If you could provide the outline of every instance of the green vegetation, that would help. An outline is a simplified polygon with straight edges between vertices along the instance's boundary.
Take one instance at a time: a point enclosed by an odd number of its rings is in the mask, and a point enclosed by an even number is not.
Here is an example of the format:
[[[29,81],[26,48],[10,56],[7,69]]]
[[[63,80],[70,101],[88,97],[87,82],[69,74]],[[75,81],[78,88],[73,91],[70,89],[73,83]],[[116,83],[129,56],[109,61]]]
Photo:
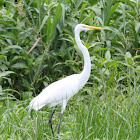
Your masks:
[[[29,0],[21,1],[16,5],[13,0],[2,0],[0,3],[0,140],[41,140],[58,139],[56,138],[73,140],[140,140],[140,53],[139,49],[140,45],[140,0],[134,0],[72,0]],[[55,137],[53,138],[48,120],[53,109],[45,107],[37,112],[33,111],[29,114],[27,107],[32,98],[38,94],[44,87],[57,80],[73,73],[80,73],[83,66],[83,59],[82,55],[79,51],[74,38],[74,28],[77,23],[82,23],[90,25],[105,27],[102,31],[81,32],[81,38],[88,49],[90,53],[92,64],[92,71],[89,81],[83,89],[69,101],[63,117],[61,129],[59,135],[55,133]],[[60,107],[54,116],[53,123],[54,128],[56,127],[60,116]]]

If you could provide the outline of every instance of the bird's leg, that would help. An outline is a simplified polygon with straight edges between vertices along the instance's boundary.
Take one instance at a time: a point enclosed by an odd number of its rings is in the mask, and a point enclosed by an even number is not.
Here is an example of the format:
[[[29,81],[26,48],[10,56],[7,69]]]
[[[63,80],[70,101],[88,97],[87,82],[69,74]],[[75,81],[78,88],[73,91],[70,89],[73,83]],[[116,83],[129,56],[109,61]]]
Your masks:
[[[49,120],[50,125],[52,132],[52,133],[54,137],[54,133],[52,125],[52,118],[54,114],[57,107],[57,105],[56,105],[53,111]]]
[[[58,135],[60,131],[60,126],[62,118],[63,113],[61,113],[59,124],[58,129]]]
[[[61,114],[59,123],[58,130],[58,135],[60,131],[61,120],[62,120],[63,113],[66,107],[67,102],[66,98],[65,101],[64,99],[62,103]]]

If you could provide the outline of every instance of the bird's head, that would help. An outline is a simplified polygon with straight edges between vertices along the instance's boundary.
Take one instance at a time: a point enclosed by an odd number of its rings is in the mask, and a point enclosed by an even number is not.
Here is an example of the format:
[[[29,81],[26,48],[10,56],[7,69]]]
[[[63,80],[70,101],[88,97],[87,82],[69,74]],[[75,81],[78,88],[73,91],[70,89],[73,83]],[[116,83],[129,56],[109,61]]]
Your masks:
[[[79,31],[79,32],[83,31],[96,30],[100,30],[104,28],[98,27],[90,26],[83,24],[78,24],[77,26],[76,24],[75,31]]]

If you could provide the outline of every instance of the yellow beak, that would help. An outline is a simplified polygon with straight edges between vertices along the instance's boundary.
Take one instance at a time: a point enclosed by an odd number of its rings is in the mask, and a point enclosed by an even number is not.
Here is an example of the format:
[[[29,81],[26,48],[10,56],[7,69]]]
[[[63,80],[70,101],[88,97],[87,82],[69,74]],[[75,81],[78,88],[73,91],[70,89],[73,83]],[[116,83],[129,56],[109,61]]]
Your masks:
[[[90,29],[98,30],[102,30],[104,28],[99,27],[89,26],[84,26]]]

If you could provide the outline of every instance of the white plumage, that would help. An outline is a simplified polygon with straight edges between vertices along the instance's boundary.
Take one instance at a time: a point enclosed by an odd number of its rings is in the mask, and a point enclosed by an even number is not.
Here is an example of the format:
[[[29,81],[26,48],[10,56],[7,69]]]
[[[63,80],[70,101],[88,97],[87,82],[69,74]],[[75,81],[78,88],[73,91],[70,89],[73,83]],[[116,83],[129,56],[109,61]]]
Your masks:
[[[99,27],[95,27],[82,24],[78,24],[75,28],[75,38],[76,42],[84,57],[84,67],[83,71],[79,74],[74,74],[65,78],[55,82],[51,84],[42,91],[39,95],[32,99],[32,100],[29,105],[30,110],[31,109],[35,109],[36,111],[40,109],[44,106],[47,105],[50,107],[55,106],[60,104],[62,106],[61,109],[61,115],[60,122],[61,122],[63,111],[64,111],[68,100],[80,90],[85,85],[88,80],[90,75],[91,67],[90,56],[88,50],[82,43],[80,39],[80,32],[84,30],[85,31],[96,29],[98,30],[103,29]],[[51,114],[50,123],[51,123],[51,120],[54,113],[54,110],[52,116]],[[59,122],[58,133],[59,133],[60,124]],[[51,124],[52,133],[53,133],[52,125]]]
[[[30,102],[30,107],[36,110],[36,111],[38,110],[47,104],[48,104],[49,107],[55,106],[59,104],[61,105],[63,104],[63,100],[67,99],[66,100],[68,101],[75,93],[77,93],[80,87],[78,86],[80,86],[78,82],[79,78],[79,74],[75,74],[70,76],[69,76],[65,78],[55,82],[51,84],[47,87],[37,96]]]

